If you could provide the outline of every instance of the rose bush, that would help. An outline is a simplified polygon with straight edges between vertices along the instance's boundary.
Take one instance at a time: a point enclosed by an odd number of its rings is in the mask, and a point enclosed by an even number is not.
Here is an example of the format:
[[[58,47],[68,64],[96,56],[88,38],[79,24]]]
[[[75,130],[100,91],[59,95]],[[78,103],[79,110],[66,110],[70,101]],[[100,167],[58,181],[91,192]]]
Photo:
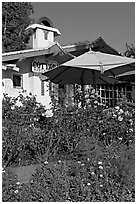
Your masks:
[[[37,142],[41,143],[41,138],[45,136],[45,132],[42,131],[37,123],[42,115],[42,114],[46,112],[45,108],[40,104],[36,102],[36,98],[30,94],[30,96],[25,96],[21,94],[16,98],[12,98],[5,94],[2,103],[2,141],[3,164],[4,166],[8,166],[12,164],[18,163],[17,165],[21,164],[23,161],[24,156],[26,156],[32,160],[34,159],[37,154],[40,154],[37,149],[37,153],[34,149],[38,148]],[[17,102],[20,102],[20,106],[17,105]]]
[[[12,98],[5,96],[3,100],[3,136],[2,140],[3,162],[4,166],[10,166],[11,164],[22,165],[27,165],[27,162],[41,162],[41,166],[28,184],[24,184],[18,185],[19,189],[15,189],[16,193],[12,200],[28,202],[41,201],[49,202],[52,201],[107,201],[134,201],[135,187],[134,188],[135,171],[135,157],[134,153],[135,147],[135,109],[127,106],[124,101],[120,101],[116,107],[107,109],[99,103],[98,96],[95,92],[89,95],[91,100],[85,101],[83,107],[54,107],[54,111],[53,117],[47,119],[45,107],[37,103],[35,97],[30,95],[25,98],[22,94],[17,98]],[[7,176],[3,180],[5,184],[2,191],[6,193],[5,188],[9,189],[9,185],[14,186],[15,183],[6,182]],[[19,99],[22,105],[20,107],[15,104]],[[58,157],[61,161],[57,162]]]

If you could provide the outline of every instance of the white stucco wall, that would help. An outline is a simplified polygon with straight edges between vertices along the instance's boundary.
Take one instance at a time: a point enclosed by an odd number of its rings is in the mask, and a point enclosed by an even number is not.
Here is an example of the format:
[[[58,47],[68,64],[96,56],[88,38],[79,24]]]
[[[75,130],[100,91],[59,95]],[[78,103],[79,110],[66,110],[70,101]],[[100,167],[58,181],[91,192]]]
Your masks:
[[[7,71],[2,70],[2,80],[4,83],[3,89],[3,93],[5,93],[12,97],[16,97],[19,95],[19,91],[20,92],[24,89],[20,88],[14,88],[13,85],[13,74],[18,74],[20,73],[10,70],[5,70]],[[23,75],[23,81],[24,79],[25,75],[24,77]]]
[[[2,89],[3,93],[7,93],[8,95],[12,97],[16,97],[24,90],[28,91],[27,92],[27,94],[31,93],[34,95],[36,95],[37,101],[41,103],[46,106],[47,109],[51,108],[49,104],[51,101],[49,94],[49,91],[47,86],[48,84],[48,82],[44,82],[44,96],[41,96],[41,81],[38,75],[35,75],[35,74],[31,72],[31,65],[32,59],[29,59],[29,58],[19,62],[18,66],[20,69],[19,73],[12,70],[3,70],[2,73],[2,80],[3,84]],[[13,85],[13,74],[20,74],[22,75],[23,83],[23,87],[21,88],[14,88]]]
[[[34,44],[33,42],[33,48],[42,48],[47,47],[52,43],[54,42],[54,33],[50,31],[44,31],[41,29],[37,28],[36,33],[36,40],[34,37],[34,33],[33,36],[33,40]],[[47,41],[44,37],[44,32],[48,32],[47,37]]]
[[[50,31],[48,33],[48,41],[51,43],[55,42],[54,41],[54,33]]]

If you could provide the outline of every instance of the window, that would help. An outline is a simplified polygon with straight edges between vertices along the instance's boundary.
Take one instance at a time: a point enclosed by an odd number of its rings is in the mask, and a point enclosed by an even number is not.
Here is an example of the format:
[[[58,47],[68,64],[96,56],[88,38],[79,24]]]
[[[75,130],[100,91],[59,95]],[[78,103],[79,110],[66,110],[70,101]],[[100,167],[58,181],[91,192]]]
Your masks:
[[[47,40],[48,38],[48,32],[47,31],[43,31],[44,33],[44,39]]]
[[[41,80],[41,96],[44,96],[44,81]]]
[[[36,39],[36,30],[34,33],[34,39]]]
[[[14,73],[13,78],[13,87],[16,88],[22,88],[22,75],[16,75],[18,74],[15,75]]]

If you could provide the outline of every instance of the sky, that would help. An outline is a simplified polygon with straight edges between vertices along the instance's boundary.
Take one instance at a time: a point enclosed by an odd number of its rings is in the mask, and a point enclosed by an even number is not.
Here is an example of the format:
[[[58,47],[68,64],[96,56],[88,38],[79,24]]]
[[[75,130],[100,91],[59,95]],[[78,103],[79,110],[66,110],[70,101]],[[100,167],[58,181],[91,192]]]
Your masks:
[[[88,41],[92,41],[96,40],[100,36],[111,46],[117,50],[122,53],[126,50],[126,42],[130,45],[135,43],[135,2],[31,2],[34,7],[35,14],[30,16],[36,19],[44,16],[49,18],[52,22],[54,27],[58,29],[63,34],[55,39],[62,45],[67,45],[72,44],[76,42],[88,40]]]

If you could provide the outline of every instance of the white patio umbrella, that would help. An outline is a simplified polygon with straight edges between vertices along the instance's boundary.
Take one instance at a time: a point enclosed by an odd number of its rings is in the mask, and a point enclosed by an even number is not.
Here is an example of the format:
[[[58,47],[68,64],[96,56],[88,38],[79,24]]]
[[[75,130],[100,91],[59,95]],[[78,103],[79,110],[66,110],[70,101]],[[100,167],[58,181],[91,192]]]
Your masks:
[[[93,84],[94,86],[97,84],[105,83],[109,83],[111,84],[116,83],[117,80],[114,77],[125,72],[135,70],[135,59],[114,55],[98,52],[89,51],[80,56],[68,61],[61,65],[49,71],[44,73],[50,80],[52,82],[58,84],[73,84],[75,83],[84,85],[89,84]],[[113,77],[108,77],[108,76],[112,76]]]

